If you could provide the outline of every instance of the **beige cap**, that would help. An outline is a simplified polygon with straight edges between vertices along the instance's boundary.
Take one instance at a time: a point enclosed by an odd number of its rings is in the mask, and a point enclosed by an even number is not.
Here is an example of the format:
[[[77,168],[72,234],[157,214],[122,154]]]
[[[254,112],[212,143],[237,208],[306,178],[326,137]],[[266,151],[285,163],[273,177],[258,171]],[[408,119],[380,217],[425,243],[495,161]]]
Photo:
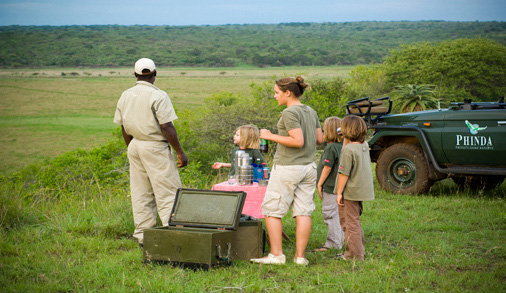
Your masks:
[[[139,75],[145,75],[153,73],[156,69],[155,63],[150,59],[148,58],[140,58],[135,64],[135,73],[137,73]],[[150,71],[146,73],[141,72],[145,69],[147,69]]]

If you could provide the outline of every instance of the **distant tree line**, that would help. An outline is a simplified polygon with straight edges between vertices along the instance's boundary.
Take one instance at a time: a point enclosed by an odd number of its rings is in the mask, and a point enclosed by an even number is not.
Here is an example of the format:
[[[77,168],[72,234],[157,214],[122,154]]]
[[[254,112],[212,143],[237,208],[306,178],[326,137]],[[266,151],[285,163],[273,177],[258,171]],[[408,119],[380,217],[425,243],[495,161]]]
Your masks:
[[[306,66],[351,65],[365,64],[381,62],[389,51],[402,45],[423,41],[430,42],[437,42],[462,38],[487,38],[506,46],[506,22],[461,22],[422,21],[418,22],[356,22],[334,23],[289,23],[273,24],[201,26],[126,26],[112,25],[90,26],[6,26],[0,27],[0,68],[88,67],[116,67],[131,66],[133,61],[141,57],[151,57],[161,66],[227,67],[244,65],[257,66],[287,66],[302,65]]]

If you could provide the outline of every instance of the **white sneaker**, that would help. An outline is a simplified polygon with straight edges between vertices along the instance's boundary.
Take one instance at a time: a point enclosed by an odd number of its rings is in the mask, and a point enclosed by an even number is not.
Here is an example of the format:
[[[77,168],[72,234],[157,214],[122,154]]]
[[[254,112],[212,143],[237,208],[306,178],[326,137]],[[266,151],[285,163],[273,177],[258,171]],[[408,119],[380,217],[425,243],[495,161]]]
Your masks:
[[[254,258],[249,260],[252,262],[263,264],[285,264],[286,260],[286,258],[284,254],[280,255],[281,256],[276,256],[270,253],[269,253],[267,257],[261,258]]]
[[[309,263],[309,262],[306,258],[302,257],[303,258],[299,257],[294,257],[294,263],[300,265],[308,265]]]

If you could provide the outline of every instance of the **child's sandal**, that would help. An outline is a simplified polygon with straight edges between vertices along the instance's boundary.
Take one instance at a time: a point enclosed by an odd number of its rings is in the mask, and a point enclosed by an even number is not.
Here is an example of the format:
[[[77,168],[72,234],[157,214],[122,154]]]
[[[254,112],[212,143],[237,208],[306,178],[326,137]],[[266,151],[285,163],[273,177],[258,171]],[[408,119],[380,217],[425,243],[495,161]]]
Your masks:
[[[323,246],[316,248],[311,251],[313,252],[324,252],[330,249],[330,248]]]

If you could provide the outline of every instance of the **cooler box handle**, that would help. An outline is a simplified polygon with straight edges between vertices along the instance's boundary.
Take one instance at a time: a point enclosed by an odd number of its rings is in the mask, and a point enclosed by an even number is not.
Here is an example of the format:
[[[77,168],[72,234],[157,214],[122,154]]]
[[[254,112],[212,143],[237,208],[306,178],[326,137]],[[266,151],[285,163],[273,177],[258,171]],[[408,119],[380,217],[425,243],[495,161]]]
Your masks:
[[[216,245],[217,249],[217,256],[219,260],[230,261],[231,245],[231,243],[227,243],[228,248],[227,251],[227,255],[224,257],[221,252],[221,248],[220,244],[218,244]]]

